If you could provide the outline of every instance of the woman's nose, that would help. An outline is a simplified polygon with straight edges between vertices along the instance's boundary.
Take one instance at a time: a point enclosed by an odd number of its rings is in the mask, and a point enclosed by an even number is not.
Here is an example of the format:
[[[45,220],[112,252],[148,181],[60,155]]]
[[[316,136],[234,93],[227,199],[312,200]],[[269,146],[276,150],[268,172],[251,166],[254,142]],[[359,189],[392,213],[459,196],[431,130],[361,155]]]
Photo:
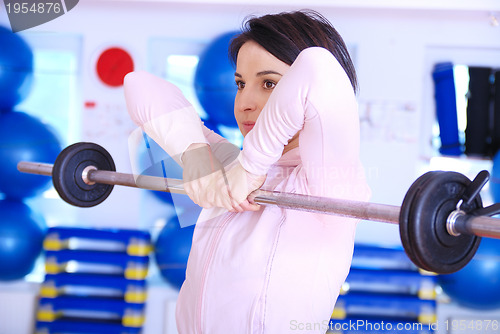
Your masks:
[[[254,111],[257,109],[257,105],[255,96],[251,93],[252,92],[248,90],[246,91],[242,91],[237,94],[235,104],[238,111],[243,112],[249,112]]]

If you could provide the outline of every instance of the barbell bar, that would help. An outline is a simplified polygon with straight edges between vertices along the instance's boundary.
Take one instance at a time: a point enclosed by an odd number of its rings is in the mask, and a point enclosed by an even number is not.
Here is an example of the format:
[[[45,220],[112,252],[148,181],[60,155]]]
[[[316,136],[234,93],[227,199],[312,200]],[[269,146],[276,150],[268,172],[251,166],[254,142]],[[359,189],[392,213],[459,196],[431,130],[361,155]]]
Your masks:
[[[498,213],[500,204],[495,204],[489,208],[483,208],[479,192],[489,178],[489,174],[483,170],[472,183],[465,175],[454,172],[435,171],[426,173],[414,182],[407,193],[401,207],[392,205],[261,190],[254,191],[250,196],[257,203],[265,205],[276,205],[282,208],[395,224],[399,225],[403,247],[412,261],[420,268],[437,273],[450,273],[459,270],[471,260],[479,245],[481,237],[500,238],[500,219],[488,216]],[[70,204],[82,207],[89,207],[97,205],[106,199],[115,185],[181,194],[186,194],[182,186],[183,180],[143,175],[135,175],[116,172],[113,160],[105,149],[95,143],[76,143],[64,149],[53,164],[30,162],[18,162],[18,170],[27,173],[51,176],[55,187],[61,197]]]
[[[259,190],[253,192],[250,196],[257,204],[276,205],[282,208],[316,213],[327,214],[372,221],[395,224],[399,224],[400,206],[342,199],[328,198],[306,195]],[[82,174],[82,179],[89,184],[96,183],[132,187],[148,190],[159,191],[181,194],[186,194],[182,185],[182,180],[143,175],[135,177],[131,174],[95,169],[86,170],[86,175]],[[454,225],[458,233],[472,234],[477,236],[495,238],[500,239],[500,219],[482,216],[465,215],[457,215]],[[17,167],[21,172],[48,176],[52,176],[53,164],[28,162],[20,161]]]

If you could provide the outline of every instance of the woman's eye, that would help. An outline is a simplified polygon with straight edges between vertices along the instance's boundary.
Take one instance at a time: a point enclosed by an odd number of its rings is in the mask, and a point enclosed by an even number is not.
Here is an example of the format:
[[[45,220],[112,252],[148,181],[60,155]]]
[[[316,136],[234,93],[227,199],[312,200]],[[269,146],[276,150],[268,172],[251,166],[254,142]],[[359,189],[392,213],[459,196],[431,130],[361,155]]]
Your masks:
[[[266,80],[264,83],[264,88],[267,89],[271,89],[275,88],[276,84],[276,83],[272,81]]]
[[[235,83],[237,87],[239,90],[244,88],[245,87],[245,83],[242,81],[236,81]]]

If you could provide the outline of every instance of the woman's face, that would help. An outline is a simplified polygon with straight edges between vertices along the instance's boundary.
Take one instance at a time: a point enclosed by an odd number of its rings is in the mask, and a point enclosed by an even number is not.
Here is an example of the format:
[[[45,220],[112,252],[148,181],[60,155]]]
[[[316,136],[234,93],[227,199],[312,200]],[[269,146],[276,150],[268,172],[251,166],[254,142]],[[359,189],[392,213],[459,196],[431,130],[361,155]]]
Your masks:
[[[281,78],[290,67],[290,66],[276,58],[257,43],[253,41],[248,41],[242,45],[238,53],[236,65],[235,79],[238,89],[235,99],[234,110],[235,118],[242,135],[246,136],[253,127],[269,97],[274,88]]]

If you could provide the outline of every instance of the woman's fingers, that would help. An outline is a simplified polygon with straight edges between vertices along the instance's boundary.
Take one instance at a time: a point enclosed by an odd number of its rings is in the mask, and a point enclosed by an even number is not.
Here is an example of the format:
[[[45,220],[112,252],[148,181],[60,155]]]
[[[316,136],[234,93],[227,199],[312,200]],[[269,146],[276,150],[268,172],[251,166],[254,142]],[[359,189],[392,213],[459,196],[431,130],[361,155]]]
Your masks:
[[[244,200],[241,204],[240,202],[240,207],[244,209],[244,211],[259,211],[260,209],[260,205],[256,204],[253,204],[248,201],[249,200]]]
[[[189,197],[198,205],[204,208],[221,207],[226,209],[231,212],[257,211],[260,210],[260,205],[248,201],[248,195],[254,190],[259,188],[264,182],[265,176],[258,176],[250,174],[245,170],[237,160],[232,164],[224,168],[220,166],[216,160],[211,160],[212,164],[207,168],[207,160],[197,161],[190,151],[184,158],[186,163],[184,167],[183,178],[185,182],[184,188]]]

